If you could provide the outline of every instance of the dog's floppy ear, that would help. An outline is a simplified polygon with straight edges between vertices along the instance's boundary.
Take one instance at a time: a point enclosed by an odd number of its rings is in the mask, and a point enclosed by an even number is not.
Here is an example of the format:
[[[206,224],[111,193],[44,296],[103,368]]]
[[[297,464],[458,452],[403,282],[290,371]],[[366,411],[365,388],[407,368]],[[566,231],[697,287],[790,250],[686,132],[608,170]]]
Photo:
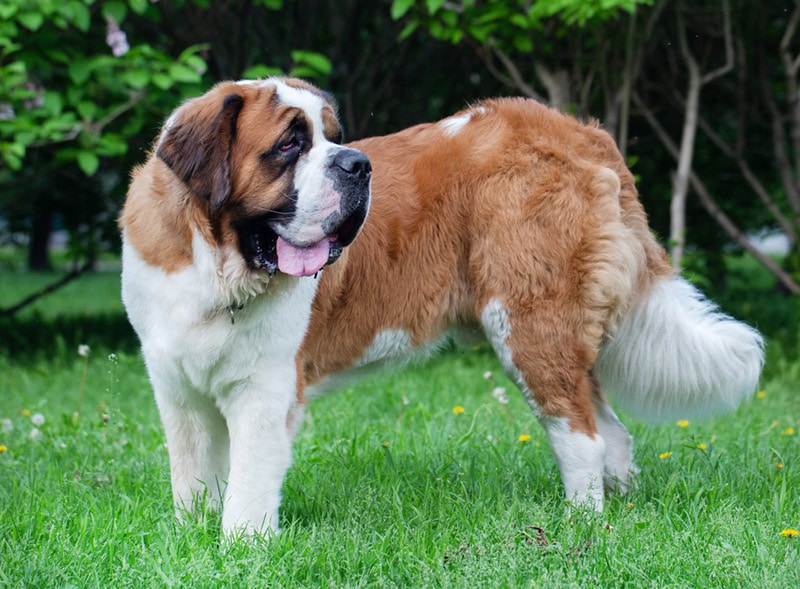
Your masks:
[[[236,123],[244,101],[241,95],[233,93],[225,97],[220,108],[211,116],[203,117],[204,110],[199,104],[195,110],[191,102],[179,110],[174,122],[166,129],[157,148],[156,155],[168,165],[178,177],[188,185],[195,194],[209,202],[212,210],[217,211],[230,195],[232,188],[232,179],[230,157],[236,134]]]

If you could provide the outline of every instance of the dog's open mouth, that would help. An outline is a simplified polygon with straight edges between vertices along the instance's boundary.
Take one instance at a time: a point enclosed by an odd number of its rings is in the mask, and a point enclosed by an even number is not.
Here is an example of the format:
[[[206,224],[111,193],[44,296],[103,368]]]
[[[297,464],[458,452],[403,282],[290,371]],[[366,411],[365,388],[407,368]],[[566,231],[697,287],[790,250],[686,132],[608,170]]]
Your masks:
[[[295,245],[291,241],[280,236],[275,229],[276,221],[268,216],[253,220],[247,232],[249,236],[246,256],[251,265],[257,269],[266,271],[271,276],[278,272],[300,277],[316,275],[325,265],[334,263],[343,253],[344,248],[354,240],[364,220],[364,212],[356,211],[335,228],[334,232],[316,243],[306,246]]]

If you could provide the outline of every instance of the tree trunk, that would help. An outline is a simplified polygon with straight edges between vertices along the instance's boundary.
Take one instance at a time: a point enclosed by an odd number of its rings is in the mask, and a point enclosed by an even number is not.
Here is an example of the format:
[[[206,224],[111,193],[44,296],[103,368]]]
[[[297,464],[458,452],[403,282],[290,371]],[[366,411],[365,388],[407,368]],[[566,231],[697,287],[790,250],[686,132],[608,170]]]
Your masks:
[[[49,256],[49,241],[52,230],[53,222],[53,215],[51,210],[45,205],[36,207],[32,221],[32,226],[28,251],[28,270],[41,271],[51,270],[52,267]]]
[[[683,128],[677,168],[673,183],[673,192],[670,208],[671,217],[670,228],[671,263],[674,269],[680,270],[685,247],[685,231],[686,203],[692,167],[694,145],[698,120],[699,103],[701,86],[699,70],[692,60],[689,64],[689,87],[687,91],[687,96]]]

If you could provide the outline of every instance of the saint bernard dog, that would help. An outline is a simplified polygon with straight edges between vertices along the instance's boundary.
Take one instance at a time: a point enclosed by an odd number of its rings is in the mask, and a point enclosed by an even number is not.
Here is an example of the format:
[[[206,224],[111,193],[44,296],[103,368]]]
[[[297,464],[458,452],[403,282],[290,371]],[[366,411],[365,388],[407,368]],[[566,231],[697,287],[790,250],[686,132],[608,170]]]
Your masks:
[[[698,291],[671,270],[664,250],[652,236],[631,175],[612,138],[595,123],[585,124],[529,99],[488,99],[444,120],[344,146],[333,98],[309,84],[295,79],[274,79],[220,83],[203,96],[183,103],[167,120],[147,162],[135,170],[120,221],[123,237],[123,300],[138,336],[166,435],[176,511],[180,514],[206,500],[221,507],[225,534],[277,531],[281,486],[291,461],[291,445],[308,395],[333,388],[372,365],[381,365],[430,352],[458,331],[481,331],[546,431],[569,501],[601,511],[605,488],[625,492],[636,472],[630,435],[607,402],[603,390],[634,415],[659,421],[732,410],[756,389],[763,361],[763,340],[757,331],[718,312]]]

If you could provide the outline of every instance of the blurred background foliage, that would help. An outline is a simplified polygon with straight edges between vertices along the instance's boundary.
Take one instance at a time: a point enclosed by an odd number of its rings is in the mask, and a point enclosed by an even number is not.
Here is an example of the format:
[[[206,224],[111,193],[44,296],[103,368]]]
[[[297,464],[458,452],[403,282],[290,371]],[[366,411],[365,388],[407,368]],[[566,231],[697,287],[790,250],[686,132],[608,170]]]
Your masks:
[[[638,179],[642,198],[656,232],[668,247],[676,172],[688,128],[696,131],[689,153],[692,177],[681,234],[687,245],[680,263],[688,275],[732,312],[756,323],[790,347],[795,346],[800,264],[796,232],[800,221],[800,102],[798,90],[800,3],[749,0],[333,0],[324,3],[313,0],[0,0],[0,263],[3,280],[22,270],[93,268],[104,259],[115,259],[119,244],[116,222],[131,168],[142,161],[165,116],[186,97],[197,95],[219,80],[284,74],[301,76],[331,91],[338,99],[347,139],[389,133],[416,123],[438,119],[490,95],[526,95],[583,118],[595,117],[613,134]],[[696,109],[689,99],[693,67],[705,75],[727,64],[733,66],[703,85]],[[765,235],[777,235],[778,247],[765,253],[754,245]]]

